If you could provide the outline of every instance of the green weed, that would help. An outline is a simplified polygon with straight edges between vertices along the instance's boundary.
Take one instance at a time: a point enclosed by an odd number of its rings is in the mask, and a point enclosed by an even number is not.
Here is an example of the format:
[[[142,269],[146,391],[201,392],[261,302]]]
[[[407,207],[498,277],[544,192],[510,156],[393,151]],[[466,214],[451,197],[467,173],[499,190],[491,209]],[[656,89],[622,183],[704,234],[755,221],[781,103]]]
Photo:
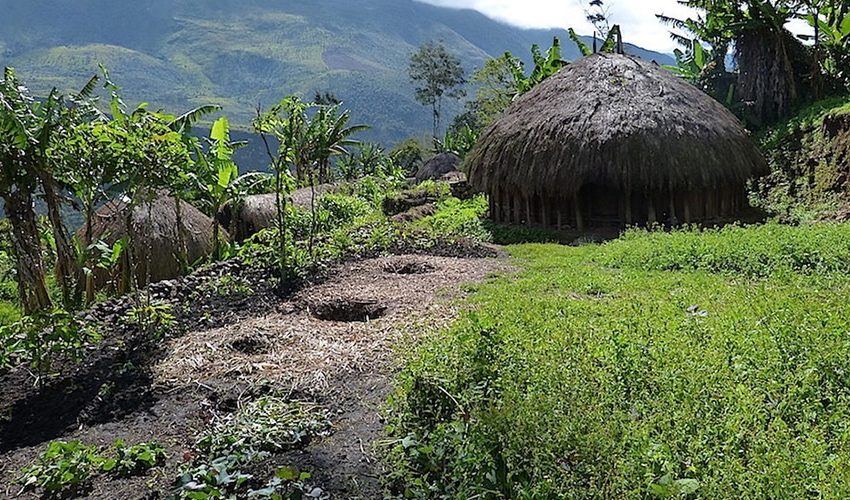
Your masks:
[[[216,417],[197,444],[200,456],[181,475],[177,482],[179,497],[191,499],[246,498],[301,498],[303,482],[310,478],[310,474],[296,471],[287,467],[279,468],[271,478],[265,481],[243,470],[275,453],[279,453],[305,445],[312,438],[324,435],[331,429],[326,411],[316,405],[289,401],[275,397],[264,397],[248,403],[232,414]]]
[[[666,233],[631,232],[617,242],[575,248],[535,244],[510,248],[522,271],[479,286],[471,301],[476,308],[447,330],[430,338],[408,356],[391,403],[388,454],[392,469],[389,480],[395,492],[408,498],[638,498],[663,497],[722,498],[846,498],[850,492],[850,356],[850,325],[847,226],[831,225],[792,228],[772,226]]]
[[[141,474],[151,469],[164,464],[166,457],[165,449],[157,443],[141,443],[131,446],[127,446],[121,439],[114,443],[116,458],[105,459],[101,465],[101,470],[112,475],[120,477],[128,477]]]
[[[23,470],[19,480],[23,485],[24,490],[40,488],[49,495],[55,495],[60,493],[75,494],[82,494],[90,484],[90,479],[97,471],[104,459],[98,455],[95,447],[84,445],[77,441],[66,442],[60,441],[53,441],[48,446],[47,450],[41,454],[35,464]]]

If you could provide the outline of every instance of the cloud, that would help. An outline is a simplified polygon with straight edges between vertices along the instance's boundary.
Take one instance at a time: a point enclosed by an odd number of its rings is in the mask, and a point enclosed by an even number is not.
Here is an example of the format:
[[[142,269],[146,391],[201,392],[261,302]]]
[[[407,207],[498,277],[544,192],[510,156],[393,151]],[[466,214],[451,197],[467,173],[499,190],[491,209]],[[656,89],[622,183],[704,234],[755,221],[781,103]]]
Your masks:
[[[572,27],[581,34],[592,34],[593,28],[585,19],[584,8],[579,0],[418,0],[428,3],[445,7],[474,9],[494,19],[525,28],[565,28]],[[612,23],[622,24],[625,41],[653,50],[670,53],[676,46],[669,36],[667,28],[656,19],[655,14],[663,14],[674,17],[686,17],[693,14],[693,10],[678,4],[676,0],[609,0]]]

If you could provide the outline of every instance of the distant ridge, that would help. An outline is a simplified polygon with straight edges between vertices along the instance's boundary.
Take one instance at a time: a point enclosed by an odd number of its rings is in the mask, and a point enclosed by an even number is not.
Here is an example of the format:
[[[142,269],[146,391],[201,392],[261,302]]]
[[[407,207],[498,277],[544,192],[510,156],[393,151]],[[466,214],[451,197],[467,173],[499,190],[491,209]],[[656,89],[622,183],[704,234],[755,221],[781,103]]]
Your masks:
[[[485,59],[508,51],[527,59],[533,42],[547,48],[553,36],[562,37],[565,58],[574,59],[580,55],[563,30],[522,30],[490,19],[475,11],[444,8],[408,0],[148,0],[144,2],[116,2],[112,0],[34,0],[6,2],[0,21],[0,64],[15,66],[24,80],[38,93],[55,86],[67,90],[79,87],[101,62],[107,66],[130,102],[144,101],[175,112],[206,103],[219,103],[237,126],[247,128],[258,102],[267,105],[287,94],[299,93],[308,98],[316,91],[333,91],[353,112],[355,121],[373,126],[365,138],[389,145],[408,136],[423,136],[431,125],[427,110],[416,103],[406,73],[409,54],[427,40],[441,40],[462,59],[468,71],[480,66]],[[628,45],[627,52],[663,63],[673,62],[670,56]]]

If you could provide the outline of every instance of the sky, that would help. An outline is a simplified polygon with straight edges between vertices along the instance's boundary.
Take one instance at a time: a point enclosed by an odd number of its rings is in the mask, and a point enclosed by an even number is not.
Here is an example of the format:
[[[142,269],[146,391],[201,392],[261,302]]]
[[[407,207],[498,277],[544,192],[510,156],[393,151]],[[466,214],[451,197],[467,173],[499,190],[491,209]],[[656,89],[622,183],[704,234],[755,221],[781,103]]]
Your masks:
[[[585,20],[584,7],[588,0],[419,0],[431,4],[449,7],[474,9],[492,18],[514,25],[526,28],[573,28],[580,34],[593,34],[593,27]],[[695,14],[692,9],[679,5],[676,0],[608,0],[604,3],[610,6],[610,17],[612,24],[620,24],[623,29],[624,41],[655,51],[670,53],[678,46],[669,38],[669,29],[656,19],[655,14],[663,14],[671,17],[684,18]]]

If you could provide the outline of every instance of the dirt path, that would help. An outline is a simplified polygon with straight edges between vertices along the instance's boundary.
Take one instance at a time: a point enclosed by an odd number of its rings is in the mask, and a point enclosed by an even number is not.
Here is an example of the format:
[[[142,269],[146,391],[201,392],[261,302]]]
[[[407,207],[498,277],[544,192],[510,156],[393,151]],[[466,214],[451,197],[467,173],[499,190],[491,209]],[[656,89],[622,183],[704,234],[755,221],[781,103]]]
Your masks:
[[[458,314],[465,283],[479,282],[510,267],[504,259],[454,258],[406,255],[364,260],[344,264],[330,271],[328,280],[305,289],[288,299],[269,304],[268,310],[223,327],[191,332],[166,341],[147,370],[151,392],[134,410],[92,425],[84,425],[54,437],[106,446],[118,439],[133,442],[157,440],[169,449],[168,465],[146,477],[110,482],[103,480],[96,483],[90,498],[149,498],[151,491],[167,492],[185,456],[212,414],[234,410],[243,402],[269,391],[289,393],[293,398],[314,401],[331,411],[332,434],[309,444],[306,448],[272,457],[265,466],[291,466],[314,474],[309,483],[331,498],[381,498],[381,467],[373,444],[383,433],[380,410],[390,390],[394,346],[446,325]],[[44,447],[44,442],[0,452],[0,497],[12,496],[19,488],[12,482],[20,468],[30,463]]]

